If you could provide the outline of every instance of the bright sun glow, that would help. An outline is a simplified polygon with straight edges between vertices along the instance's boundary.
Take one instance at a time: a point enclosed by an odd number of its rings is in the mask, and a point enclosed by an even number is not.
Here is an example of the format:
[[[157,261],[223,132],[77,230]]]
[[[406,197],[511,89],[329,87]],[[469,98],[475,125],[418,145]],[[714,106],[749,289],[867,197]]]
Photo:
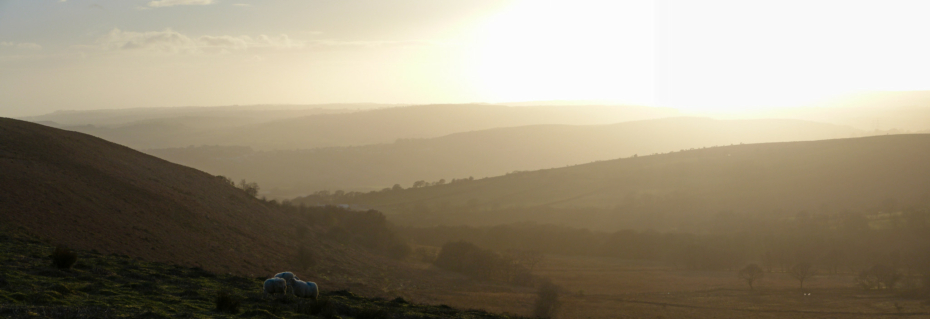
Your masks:
[[[476,33],[478,43],[475,56],[474,77],[478,87],[496,101],[558,100],[622,100],[629,103],[649,103],[652,96],[653,44],[650,13],[653,5],[649,2],[579,1],[565,2],[536,1],[518,2],[484,22]]]
[[[580,2],[520,1],[483,22],[475,36],[478,41],[473,69],[476,86],[495,101],[596,99],[677,107],[687,112],[712,113],[742,112],[763,107],[804,105],[841,94],[869,90],[909,90],[930,88],[930,64],[924,59],[930,52],[920,40],[930,24],[920,16],[929,9],[927,2],[859,3],[831,1],[750,1],[584,1]],[[656,85],[664,85],[664,90],[655,91]],[[657,28],[657,19],[666,29]]]

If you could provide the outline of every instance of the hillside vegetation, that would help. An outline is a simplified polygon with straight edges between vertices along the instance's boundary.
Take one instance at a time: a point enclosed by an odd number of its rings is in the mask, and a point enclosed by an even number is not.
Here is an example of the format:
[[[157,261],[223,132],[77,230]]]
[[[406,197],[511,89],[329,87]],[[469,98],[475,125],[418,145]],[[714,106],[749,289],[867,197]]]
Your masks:
[[[849,127],[793,120],[715,120],[703,118],[667,118],[602,125],[538,125],[492,129],[459,133],[428,139],[408,139],[389,144],[287,151],[255,151],[251,148],[212,146],[146,150],[150,154],[174,162],[204,170],[210,173],[257,181],[273,197],[296,197],[322,190],[377,190],[397,184],[407,187],[418,181],[434,182],[443,179],[496,176],[519,170],[534,170],[640,155],[717,145],[844,138],[860,132]]]
[[[387,212],[396,222],[420,225],[453,224],[490,225],[528,220],[610,231],[631,228],[630,221],[635,220],[654,229],[686,228],[701,219],[710,218],[721,212],[747,213],[782,218],[792,216],[801,211],[816,212],[835,212],[892,203],[901,207],[927,204],[930,192],[930,135],[916,134],[818,141],[754,144],[714,147],[647,156],[640,156],[562,168],[535,171],[470,181],[459,181],[444,185],[341,195],[309,196],[294,201],[308,203],[331,201],[360,204]]]
[[[201,269],[160,263],[146,262],[120,255],[108,255],[87,251],[77,251],[78,261],[72,268],[61,270],[52,267],[50,255],[55,248],[29,237],[0,232],[0,318],[213,318],[217,317],[248,318],[513,318],[517,316],[497,315],[478,310],[463,311],[444,306],[434,306],[409,303],[402,298],[392,300],[364,298],[345,290],[337,291],[323,290],[318,301],[262,297],[261,288],[264,277],[247,277],[214,273]],[[221,294],[227,295],[230,302],[219,308],[217,300]]]

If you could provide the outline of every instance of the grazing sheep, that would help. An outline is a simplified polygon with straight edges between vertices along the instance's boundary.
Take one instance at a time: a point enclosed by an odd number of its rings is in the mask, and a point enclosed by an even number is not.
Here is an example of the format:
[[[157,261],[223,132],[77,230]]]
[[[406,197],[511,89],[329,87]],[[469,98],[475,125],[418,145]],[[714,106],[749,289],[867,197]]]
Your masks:
[[[291,272],[280,272],[282,273],[275,274],[274,277],[277,278],[281,278],[287,281],[289,281],[293,279],[299,279],[296,275]]]
[[[270,294],[274,299],[274,295],[278,293],[285,295],[287,294],[287,285],[288,287],[287,281],[281,278],[270,278],[264,281],[262,298],[264,298],[265,294]]]
[[[290,281],[295,279],[299,280],[299,279],[294,273],[287,271],[289,272],[282,272],[274,275],[274,278],[279,278],[283,279],[287,282],[288,288],[288,292],[293,295],[293,288],[290,283]]]
[[[298,279],[294,279],[288,282],[292,288],[292,293],[296,296],[302,298],[310,298],[316,301],[319,293],[319,291],[317,284],[313,282],[302,281]]]

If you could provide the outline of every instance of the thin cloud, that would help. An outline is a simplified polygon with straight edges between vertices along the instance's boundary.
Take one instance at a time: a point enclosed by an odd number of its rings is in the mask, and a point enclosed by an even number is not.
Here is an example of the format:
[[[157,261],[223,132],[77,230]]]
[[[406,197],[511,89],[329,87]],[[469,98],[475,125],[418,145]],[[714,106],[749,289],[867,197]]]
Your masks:
[[[210,5],[216,2],[213,0],[155,0],[148,3],[148,7],[169,7],[183,5]]]
[[[36,43],[26,43],[4,42],[0,42],[0,47],[10,47],[18,49],[31,50],[39,50],[43,47],[42,46]]]
[[[242,7],[251,7],[251,4],[235,3],[237,4],[232,4],[233,6]]]
[[[225,35],[217,36],[207,35],[196,37],[189,36],[170,29],[162,31],[139,32],[123,31],[119,29],[114,29],[104,36],[97,39],[97,45],[100,49],[115,51],[146,51],[166,53],[220,53],[253,49],[285,49],[300,48],[306,46],[303,42],[294,40],[284,34],[277,36],[260,35],[255,37],[247,36],[235,36]]]

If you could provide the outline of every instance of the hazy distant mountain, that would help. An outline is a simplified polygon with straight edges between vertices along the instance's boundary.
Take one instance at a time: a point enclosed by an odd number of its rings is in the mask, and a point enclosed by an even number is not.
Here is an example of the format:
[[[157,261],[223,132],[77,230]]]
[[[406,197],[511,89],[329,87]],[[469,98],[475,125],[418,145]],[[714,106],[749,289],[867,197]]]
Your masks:
[[[867,92],[842,96],[805,107],[772,108],[758,112],[748,110],[745,114],[735,115],[742,118],[753,117],[778,118],[790,118],[846,125],[860,129],[873,131],[900,132],[907,131],[916,132],[930,130],[930,91],[898,91],[896,92]]]
[[[615,230],[645,225],[653,229],[685,229],[710,218],[738,218],[738,214],[784,218],[810,213],[836,214],[878,207],[877,211],[896,212],[917,205],[930,206],[930,134],[911,134],[817,141],[734,145],[615,160],[414,189],[387,191],[335,198],[337,202],[352,203],[376,208],[392,214],[395,222],[420,225],[454,224],[491,225],[529,220],[606,230]],[[296,202],[312,203],[315,198],[304,198]]]
[[[281,105],[243,105],[207,107],[162,107],[140,108],[84,110],[65,110],[37,116],[24,117],[20,119],[35,122],[50,122],[65,126],[81,126],[88,125],[108,127],[126,126],[141,122],[179,122],[194,127],[221,127],[260,123],[280,119],[322,114],[338,113],[398,106],[389,104],[358,103],[354,104]]]
[[[150,154],[215,174],[256,181],[274,197],[294,197],[321,190],[377,190],[400,182],[405,188],[420,180],[433,182],[443,179],[495,176],[518,170],[531,170],[572,165],[602,160],[718,145],[853,137],[857,130],[841,126],[793,120],[715,120],[700,118],[669,118],[604,125],[575,126],[571,125],[539,125],[493,129],[453,134],[433,139],[405,139],[394,143],[353,147],[261,152],[245,147],[201,147],[146,150]]]
[[[461,132],[493,128],[537,124],[603,124],[624,121],[666,117],[675,115],[676,111],[670,109],[630,106],[566,106],[512,107],[483,104],[462,105],[428,105],[385,108],[351,112],[330,109],[269,111],[269,115],[251,108],[243,111],[238,111],[231,107],[217,109],[195,108],[199,113],[181,116],[174,113],[159,117],[168,110],[158,109],[155,115],[144,114],[147,119],[112,125],[66,125],[80,118],[97,123],[109,123],[126,119],[113,114],[123,112],[108,110],[96,115],[83,113],[68,122],[58,115],[28,118],[34,121],[52,121],[58,123],[57,127],[89,134],[138,149],[180,147],[195,145],[224,145],[247,146],[260,150],[310,148],[389,143],[402,138],[430,138]],[[134,119],[144,116],[128,111]],[[301,112],[316,112],[302,117]]]

